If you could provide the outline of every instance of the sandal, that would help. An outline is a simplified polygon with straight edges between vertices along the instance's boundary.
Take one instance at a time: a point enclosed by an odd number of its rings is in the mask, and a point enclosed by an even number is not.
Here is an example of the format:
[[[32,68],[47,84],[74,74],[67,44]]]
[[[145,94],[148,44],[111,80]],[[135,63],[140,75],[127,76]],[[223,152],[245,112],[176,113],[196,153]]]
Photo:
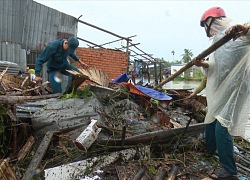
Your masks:
[[[238,180],[238,177],[231,174],[224,169],[222,168],[223,169],[219,169],[212,172],[209,176],[211,178],[217,180]]]

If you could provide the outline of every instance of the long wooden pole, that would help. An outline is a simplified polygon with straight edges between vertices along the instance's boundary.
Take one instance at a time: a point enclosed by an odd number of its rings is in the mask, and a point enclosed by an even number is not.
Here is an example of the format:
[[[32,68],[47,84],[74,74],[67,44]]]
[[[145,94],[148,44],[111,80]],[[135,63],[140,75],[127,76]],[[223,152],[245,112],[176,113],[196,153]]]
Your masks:
[[[235,27],[234,30],[229,34],[227,34],[218,41],[205,50],[196,57],[194,58],[184,66],[178,71],[169,77],[165,80],[161,82],[152,89],[155,89],[159,88],[161,87],[168,82],[172,80],[188,69],[194,65],[194,59],[202,59],[204,58],[226,43],[232,39],[237,31],[237,30]]]

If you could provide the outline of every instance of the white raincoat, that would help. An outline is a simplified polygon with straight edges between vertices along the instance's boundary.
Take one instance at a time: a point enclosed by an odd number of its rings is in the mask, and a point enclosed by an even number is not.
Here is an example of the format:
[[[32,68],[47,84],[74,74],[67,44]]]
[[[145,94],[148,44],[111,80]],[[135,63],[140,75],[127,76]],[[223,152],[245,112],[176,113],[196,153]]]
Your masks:
[[[230,134],[236,136],[241,136],[249,140],[250,138],[250,68],[250,29],[247,34],[241,37],[234,41],[232,40],[223,45],[210,55],[208,63],[209,67],[205,70],[207,77],[206,94],[208,107],[208,111],[205,119],[205,123],[212,123],[216,118],[223,126],[228,128]],[[217,34],[214,38],[213,43],[217,41],[222,38],[225,34],[225,29]],[[249,126],[249,132],[247,132],[247,126]]]

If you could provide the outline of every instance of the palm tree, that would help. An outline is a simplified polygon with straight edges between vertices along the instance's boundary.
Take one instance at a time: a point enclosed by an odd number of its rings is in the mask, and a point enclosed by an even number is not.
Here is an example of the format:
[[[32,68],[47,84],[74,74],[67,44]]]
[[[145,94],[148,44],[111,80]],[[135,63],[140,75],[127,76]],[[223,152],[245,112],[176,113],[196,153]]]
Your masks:
[[[191,51],[192,50],[186,49],[184,49],[184,54],[180,55],[182,56],[182,61],[185,63],[187,63],[192,60],[193,54]]]
[[[185,63],[187,63],[191,61],[192,60],[193,52],[192,54],[191,50],[187,49],[184,49],[184,54],[182,54],[182,61]],[[190,75],[190,69],[189,69],[185,71],[184,74],[185,77],[189,77]]]

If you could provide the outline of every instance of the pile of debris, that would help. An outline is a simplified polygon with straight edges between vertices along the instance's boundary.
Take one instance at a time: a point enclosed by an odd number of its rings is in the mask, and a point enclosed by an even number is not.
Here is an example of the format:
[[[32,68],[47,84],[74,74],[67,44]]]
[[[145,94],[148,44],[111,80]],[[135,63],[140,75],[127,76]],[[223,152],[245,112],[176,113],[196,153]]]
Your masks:
[[[1,126],[0,130],[1,142],[1,152],[0,179],[21,179],[25,180],[34,179],[44,179],[48,180],[57,179],[122,179],[202,179],[207,177],[207,173],[218,166],[218,161],[215,156],[207,156],[203,146],[204,134],[204,123],[206,102],[204,97],[197,97],[193,99],[185,98],[191,93],[186,90],[164,90],[156,92],[149,87],[141,87],[128,83],[112,83],[108,82],[106,75],[96,68],[78,72],[71,72],[74,76],[71,88],[72,92],[63,94],[50,94],[49,86],[32,82],[28,78],[9,75],[3,71],[0,78],[2,93],[0,98]],[[235,155],[237,160],[240,176],[249,178],[250,156],[250,145],[242,139],[236,138]],[[87,84],[76,89],[80,85],[87,80],[94,83]],[[164,99],[157,99],[158,92]],[[43,89],[47,92],[44,96]]]

